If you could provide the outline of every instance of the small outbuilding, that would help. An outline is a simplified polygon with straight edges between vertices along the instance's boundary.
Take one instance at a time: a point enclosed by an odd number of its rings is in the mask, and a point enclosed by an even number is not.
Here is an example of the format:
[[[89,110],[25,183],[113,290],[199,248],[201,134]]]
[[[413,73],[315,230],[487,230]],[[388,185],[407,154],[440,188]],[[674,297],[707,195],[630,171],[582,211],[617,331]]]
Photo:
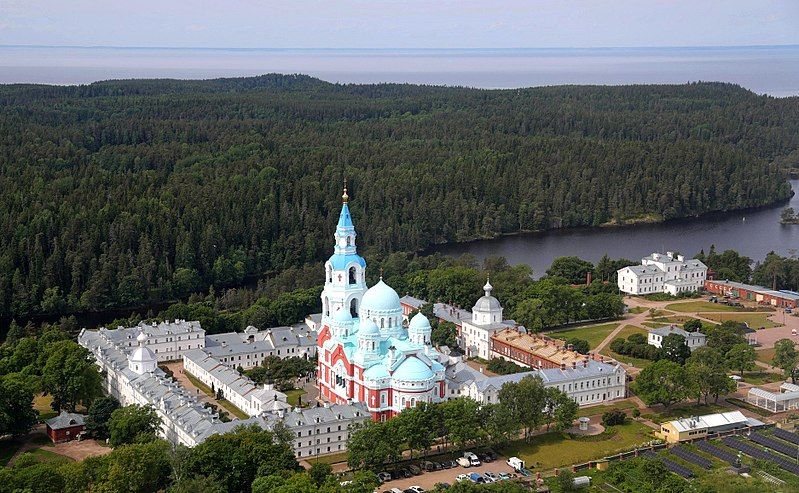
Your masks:
[[[58,416],[45,421],[46,425],[46,431],[49,438],[55,443],[70,441],[76,438],[78,434],[85,430],[84,416],[79,414],[69,412],[62,410]]]

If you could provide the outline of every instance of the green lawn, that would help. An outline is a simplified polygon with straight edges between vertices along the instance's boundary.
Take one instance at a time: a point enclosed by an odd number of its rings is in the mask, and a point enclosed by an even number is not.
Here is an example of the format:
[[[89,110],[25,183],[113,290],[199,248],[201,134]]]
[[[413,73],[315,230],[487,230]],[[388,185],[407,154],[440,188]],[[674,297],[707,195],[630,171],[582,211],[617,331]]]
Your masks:
[[[761,385],[772,382],[783,381],[784,379],[782,374],[756,370],[754,371],[745,371],[743,381],[753,385]]]
[[[341,452],[325,455],[320,455],[319,457],[307,459],[310,464],[313,464],[317,462],[322,463],[332,464],[339,463],[347,461],[348,455],[346,451]]]
[[[633,334],[638,333],[646,336],[648,334],[648,330],[642,328],[637,326],[628,325],[621,330],[615,337],[622,338],[626,338]]]
[[[56,416],[58,414],[52,409],[51,404],[53,400],[52,396],[48,395],[43,395],[39,394],[34,397],[34,409],[39,412],[39,419],[44,420],[49,419]]]
[[[628,309],[628,313],[633,314],[639,314],[644,312],[648,310],[648,308],[641,306],[635,306],[637,307],[632,307]]]
[[[37,449],[33,449],[25,453],[31,455],[35,457],[38,462],[42,462],[60,464],[74,461],[73,459],[41,448]]]
[[[750,312],[748,313],[709,313],[701,315],[706,318],[720,322],[731,320],[748,323],[749,327],[753,329],[757,329],[761,327],[768,328],[780,326],[783,324],[775,323],[767,318],[771,313],[759,312]]]
[[[215,397],[214,393],[211,388],[206,385],[187,371],[184,370],[184,374],[191,383],[198,388],[208,396]]]
[[[632,421],[624,425],[612,427],[610,433],[602,438],[594,437],[586,437],[586,439],[572,439],[563,433],[553,432],[533,437],[529,442],[522,440],[511,444],[498,451],[503,455],[519,457],[526,461],[527,467],[532,470],[547,470],[558,467],[582,463],[614,454],[621,451],[633,448],[652,439],[651,429],[640,423]]]
[[[764,363],[771,365],[775,354],[775,348],[767,348],[765,349],[756,350],[756,359]]]
[[[725,312],[746,311],[739,307],[733,307],[718,303],[714,303],[706,301],[687,301],[685,302],[679,302],[666,305],[666,309],[678,312]]]
[[[302,389],[293,389],[284,392],[287,397],[287,401],[291,406],[297,407],[300,396],[301,396],[307,393]],[[307,406],[309,404],[306,402],[302,402],[303,406]]]
[[[578,417],[591,416],[600,415],[611,410],[616,409],[623,410],[636,408],[636,406],[631,400],[624,400],[612,404],[592,406],[578,409]]]
[[[546,335],[565,341],[570,338],[576,338],[588,341],[589,345],[593,350],[596,346],[615,329],[620,325],[617,323],[602,324],[602,325],[578,327],[551,332]]]
[[[688,321],[696,319],[686,315],[670,315],[668,316],[662,316],[650,319],[653,322],[668,324],[681,325]]]
[[[225,409],[238,418],[243,420],[249,418],[249,415],[242,411],[226,399],[217,399],[217,402],[225,408]]]

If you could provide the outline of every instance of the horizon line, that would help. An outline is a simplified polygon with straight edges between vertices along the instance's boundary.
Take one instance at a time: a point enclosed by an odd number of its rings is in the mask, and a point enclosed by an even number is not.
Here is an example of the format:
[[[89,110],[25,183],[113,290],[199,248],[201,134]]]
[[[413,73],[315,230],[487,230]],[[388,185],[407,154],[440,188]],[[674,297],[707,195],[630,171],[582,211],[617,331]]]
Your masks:
[[[789,44],[720,45],[677,45],[651,46],[570,46],[530,47],[519,46],[515,47],[433,47],[429,48],[409,47],[280,47],[224,47],[202,46],[147,46],[125,45],[62,45],[40,44],[0,44],[0,48],[48,48],[63,49],[67,48],[78,49],[141,49],[164,50],[176,49],[191,50],[207,50],[276,51],[281,50],[310,51],[381,51],[396,50],[419,51],[487,51],[536,50],[625,50],[636,49],[645,50],[668,49],[690,49],[771,48],[799,48],[799,42]]]

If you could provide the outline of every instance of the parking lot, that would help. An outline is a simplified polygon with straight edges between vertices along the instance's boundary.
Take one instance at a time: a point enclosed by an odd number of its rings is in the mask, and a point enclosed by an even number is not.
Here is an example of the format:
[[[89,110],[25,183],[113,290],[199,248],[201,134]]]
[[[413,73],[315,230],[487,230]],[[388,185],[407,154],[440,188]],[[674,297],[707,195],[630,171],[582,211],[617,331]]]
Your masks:
[[[424,472],[417,476],[394,480],[384,483],[378,487],[378,491],[383,492],[395,487],[403,490],[413,485],[420,486],[426,490],[432,489],[436,483],[448,483],[451,485],[456,482],[456,477],[461,474],[469,474],[474,472],[482,474],[489,471],[497,474],[501,472],[514,473],[514,470],[505,462],[506,458],[500,457],[489,463],[484,463],[480,466],[465,468],[460,466],[449,469],[431,472]]]

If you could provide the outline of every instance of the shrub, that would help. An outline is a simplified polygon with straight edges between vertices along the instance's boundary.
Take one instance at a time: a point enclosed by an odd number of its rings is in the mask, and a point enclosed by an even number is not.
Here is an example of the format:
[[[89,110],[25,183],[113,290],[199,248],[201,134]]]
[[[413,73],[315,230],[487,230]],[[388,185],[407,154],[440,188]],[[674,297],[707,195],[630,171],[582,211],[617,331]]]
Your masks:
[[[620,425],[624,424],[627,419],[627,415],[622,410],[614,409],[607,412],[603,413],[602,418],[602,424],[607,427],[611,426]]]

